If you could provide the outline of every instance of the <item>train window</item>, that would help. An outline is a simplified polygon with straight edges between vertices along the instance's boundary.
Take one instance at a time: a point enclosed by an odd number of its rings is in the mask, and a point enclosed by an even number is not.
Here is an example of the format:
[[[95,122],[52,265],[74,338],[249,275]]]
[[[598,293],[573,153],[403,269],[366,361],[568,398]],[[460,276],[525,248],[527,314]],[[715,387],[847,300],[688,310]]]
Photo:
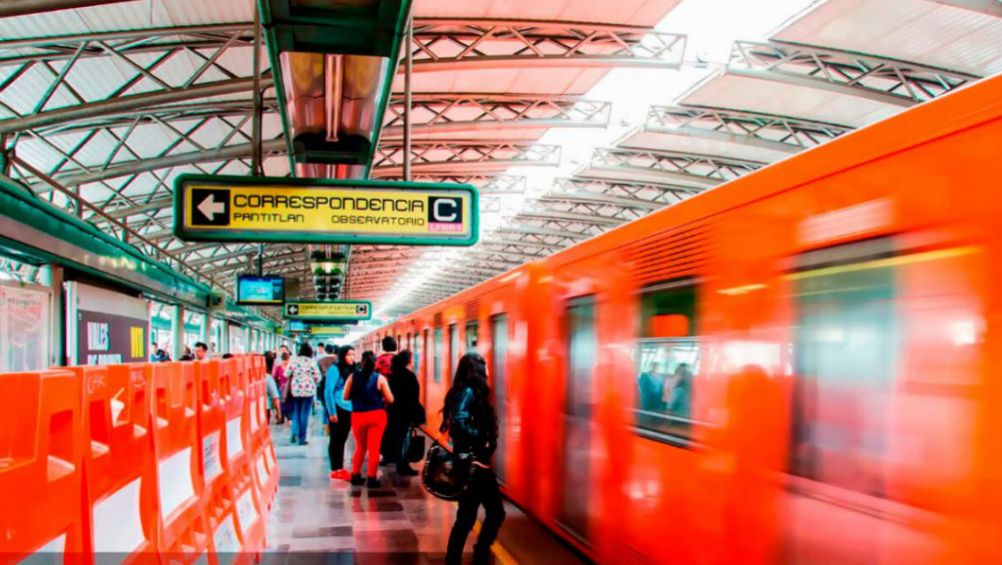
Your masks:
[[[458,365],[458,361],[460,357],[461,351],[459,339],[458,328],[456,324],[451,324],[449,328],[450,367],[449,368],[450,374],[454,374]]]
[[[505,437],[506,389],[506,357],[508,345],[508,323],[506,315],[501,314],[493,317],[491,321],[492,330],[491,334],[492,340],[490,372],[500,434],[496,451],[494,457],[494,469],[500,480],[504,481],[506,446]],[[476,324],[473,324],[474,337],[476,330]],[[469,324],[467,332],[469,336]]]
[[[795,258],[796,272],[791,274],[796,321],[795,326],[793,411],[791,424],[790,469],[794,475],[877,496],[884,496],[883,466],[888,443],[887,417],[900,347],[895,298],[895,266],[887,259],[893,252],[890,238],[880,238],[804,253]]]
[[[436,327],[434,330],[433,370],[433,378],[435,383],[439,383],[442,381],[443,357],[442,331],[441,327]]]
[[[641,325],[637,364],[637,387],[638,399],[635,410],[635,425],[639,434],[649,438],[680,446],[688,446],[692,431],[692,392],[694,375],[698,372],[700,356],[696,314],[697,286],[694,279],[682,279],[649,286],[642,291],[640,298]]]
[[[426,338],[427,330],[424,331],[425,336],[422,340],[422,336],[421,332],[416,332],[414,335],[413,350],[413,356],[414,370],[420,381],[422,378],[421,367],[423,343]]]
[[[475,351],[477,348],[477,342],[478,324],[475,320],[467,323],[466,326],[465,336],[466,342],[466,347],[468,351]]]

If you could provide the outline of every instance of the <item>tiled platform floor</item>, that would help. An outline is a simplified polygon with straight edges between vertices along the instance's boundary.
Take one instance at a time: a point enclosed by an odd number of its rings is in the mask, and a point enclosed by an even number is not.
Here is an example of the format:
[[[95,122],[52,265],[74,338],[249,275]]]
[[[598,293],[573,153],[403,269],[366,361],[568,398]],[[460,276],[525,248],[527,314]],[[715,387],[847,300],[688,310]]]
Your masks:
[[[267,530],[268,548],[261,563],[311,563],[339,565],[384,564],[430,565],[442,564],[456,508],[455,504],[436,499],[422,489],[419,477],[398,477],[387,466],[379,469],[384,486],[379,489],[353,487],[345,481],[332,481],[328,478],[327,441],[316,418],[313,418],[309,446],[290,445],[288,429],[274,424],[271,429],[280,471],[280,487],[269,517]],[[510,563],[571,564],[582,561],[534,522],[509,505],[507,519],[498,543],[494,545],[495,563],[506,565]],[[475,531],[468,540],[466,562],[469,562]],[[347,454],[354,450],[354,442],[349,438]]]

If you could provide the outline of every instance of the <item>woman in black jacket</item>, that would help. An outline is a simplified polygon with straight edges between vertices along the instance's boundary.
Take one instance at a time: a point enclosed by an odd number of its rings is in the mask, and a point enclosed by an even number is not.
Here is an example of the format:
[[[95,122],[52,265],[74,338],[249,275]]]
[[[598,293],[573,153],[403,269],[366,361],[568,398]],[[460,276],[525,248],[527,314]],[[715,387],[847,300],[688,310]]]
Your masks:
[[[387,408],[388,417],[387,428],[383,437],[382,446],[383,459],[386,464],[396,464],[398,476],[413,476],[419,473],[411,468],[402,451],[404,440],[409,431],[410,426],[424,423],[424,412],[419,400],[419,385],[417,377],[412,370],[413,354],[408,350],[403,350],[392,358],[390,376],[388,380],[395,402]]]
[[[490,401],[490,390],[487,380],[486,362],[479,354],[471,352],[461,357],[452,385],[445,399],[441,431],[449,433],[455,452],[472,454],[474,469],[469,488],[460,499],[455,522],[449,537],[446,560],[447,565],[459,565],[467,537],[475,522],[479,506],[484,505],[486,515],[474,548],[473,564],[488,563],[491,546],[496,539],[505,516],[503,504],[496,477],[490,466],[490,459],[496,449],[499,430],[496,412]]]

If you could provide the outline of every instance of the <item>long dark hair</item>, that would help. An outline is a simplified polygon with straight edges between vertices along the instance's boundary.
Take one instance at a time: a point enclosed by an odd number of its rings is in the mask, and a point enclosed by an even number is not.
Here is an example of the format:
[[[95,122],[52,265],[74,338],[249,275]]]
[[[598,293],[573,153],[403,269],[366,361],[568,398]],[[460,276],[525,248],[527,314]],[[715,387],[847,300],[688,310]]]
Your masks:
[[[354,375],[352,390],[351,395],[352,400],[360,399],[365,392],[370,378],[375,371],[375,354],[371,351],[366,351],[362,353],[361,366],[361,370]]]
[[[339,371],[342,375],[349,371],[353,370],[356,364],[352,363],[350,366],[346,361],[346,357],[349,352],[354,351],[354,347],[350,345],[343,345],[338,352],[338,360],[337,362]]]
[[[474,399],[472,409],[472,415],[478,426],[487,426],[491,437],[495,439],[498,435],[498,424],[496,411],[491,402],[490,389],[487,378],[486,362],[482,356],[475,352],[469,352],[460,359],[457,368],[451,387],[446,396],[443,408],[443,420],[440,431],[447,431],[451,423],[450,418],[454,407],[465,388],[471,388],[474,394]]]

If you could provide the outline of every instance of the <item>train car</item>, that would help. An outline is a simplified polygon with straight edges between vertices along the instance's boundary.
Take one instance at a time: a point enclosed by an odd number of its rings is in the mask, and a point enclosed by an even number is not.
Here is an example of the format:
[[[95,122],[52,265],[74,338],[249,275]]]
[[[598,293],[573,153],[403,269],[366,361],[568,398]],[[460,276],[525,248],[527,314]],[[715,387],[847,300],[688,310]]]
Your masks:
[[[757,564],[878,563],[1002,563],[1002,345],[999,332],[1002,283],[1002,183],[995,171],[1002,156],[1002,77],[995,77],[927,103],[498,277],[396,321],[390,328],[414,327],[423,332],[423,349],[450,371],[438,333],[430,346],[427,332],[460,331],[476,316],[478,350],[487,355],[505,437],[495,465],[512,500],[592,558],[603,563]],[[423,360],[422,384],[429,413],[436,414],[448,382]],[[503,347],[493,335],[507,333]]]

